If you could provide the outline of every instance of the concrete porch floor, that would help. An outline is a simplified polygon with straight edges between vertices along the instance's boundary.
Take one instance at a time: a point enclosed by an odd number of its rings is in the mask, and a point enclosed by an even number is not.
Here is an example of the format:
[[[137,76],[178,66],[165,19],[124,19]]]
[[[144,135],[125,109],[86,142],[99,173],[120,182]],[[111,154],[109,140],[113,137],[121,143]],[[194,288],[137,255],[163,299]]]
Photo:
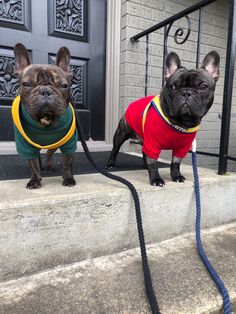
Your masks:
[[[74,188],[63,187],[61,177],[43,178],[42,188],[38,190],[27,190],[25,186],[28,180],[0,181],[0,215],[0,314],[93,313],[119,313],[126,314],[151,313],[145,296],[138,241],[133,200],[128,189],[119,183],[108,179],[98,174],[76,176],[77,184]],[[193,187],[192,166],[182,165],[182,173],[187,178],[184,184],[170,182],[169,169],[159,169],[167,185],[163,188],[150,186],[146,170],[115,173],[124,177],[133,183],[139,193],[145,234],[154,285],[163,314],[187,313],[191,314],[210,313],[220,313],[222,300],[218,292],[200,261],[195,248],[194,234],[187,234],[195,229],[195,201]],[[232,173],[219,177],[214,170],[199,168],[202,204],[202,228],[219,227],[204,231],[203,239],[208,255],[228,288],[234,307],[236,298],[236,280],[235,276],[236,248],[235,244],[236,226],[233,222],[236,218],[236,174]],[[227,226],[220,226],[226,223],[232,223]]]
[[[98,174],[76,176],[77,184],[74,188],[62,187],[62,178],[56,177],[43,178],[42,188],[38,190],[27,190],[25,187],[27,180],[0,181],[0,188],[1,194],[0,201],[0,281],[37,272],[63,264],[76,262],[90,258],[116,253],[128,249],[139,247],[133,200],[128,189],[119,183],[108,179]],[[143,170],[117,173],[131,181],[136,187],[140,197],[144,229],[147,243],[157,243],[194,230],[195,222],[195,201],[193,187],[192,166],[182,165],[182,172],[186,179],[185,184],[170,182],[169,169],[159,169],[167,185],[163,188],[150,186],[147,172]],[[219,176],[212,170],[199,168],[202,204],[202,227],[207,228],[221,225],[236,220],[236,173],[223,176]]]

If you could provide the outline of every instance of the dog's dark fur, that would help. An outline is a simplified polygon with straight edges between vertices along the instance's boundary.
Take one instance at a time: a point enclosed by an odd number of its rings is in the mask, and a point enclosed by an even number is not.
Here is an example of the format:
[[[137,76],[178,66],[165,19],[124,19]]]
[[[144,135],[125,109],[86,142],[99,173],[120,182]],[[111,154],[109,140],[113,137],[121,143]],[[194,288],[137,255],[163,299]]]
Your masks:
[[[200,124],[201,120],[206,114],[213,104],[215,85],[219,77],[219,67],[220,59],[219,54],[215,51],[211,51],[205,57],[200,69],[189,70],[182,67],[180,60],[177,54],[173,52],[168,55],[166,61],[166,83],[160,94],[160,104],[163,111],[171,123],[185,129],[194,127]],[[128,124],[124,116],[123,116],[114,135],[112,152],[108,161],[107,168],[114,168],[117,155],[122,144],[129,138],[137,138],[137,136]],[[164,186],[165,184],[164,180],[160,177],[158,169],[157,161],[149,157],[144,154],[144,160],[149,172],[150,181],[151,185]],[[184,182],[185,178],[180,174],[180,168],[181,158],[172,157],[171,170],[171,177],[174,182]]]
[[[15,72],[19,79],[19,95],[21,96],[21,100],[30,116],[36,121],[44,125],[53,125],[57,119],[59,117],[63,115],[68,107],[70,95],[70,83],[72,78],[72,74],[70,71],[70,51],[65,47],[60,48],[56,57],[56,65],[35,65],[31,64],[30,57],[27,49],[21,44],[19,43],[14,47],[15,61],[16,59]],[[32,172],[31,178],[27,185],[27,188],[32,189],[41,187],[41,181],[39,160],[38,158],[29,160],[29,165]],[[68,186],[74,186],[76,183],[72,173],[72,169],[73,155],[67,155],[63,154],[64,164],[63,185]],[[47,168],[51,168],[51,156],[55,150],[47,151]]]

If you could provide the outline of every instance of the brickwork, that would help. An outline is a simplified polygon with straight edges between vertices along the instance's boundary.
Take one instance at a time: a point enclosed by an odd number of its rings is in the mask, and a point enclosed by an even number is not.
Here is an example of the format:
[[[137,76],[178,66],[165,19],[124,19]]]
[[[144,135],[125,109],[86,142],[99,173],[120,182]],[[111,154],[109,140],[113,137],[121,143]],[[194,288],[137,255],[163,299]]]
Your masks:
[[[188,7],[198,2],[194,0],[122,0],[121,37],[121,57],[120,80],[120,116],[124,113],[125,109],[130,102],[140,97],[144,97],[145,73],[145,37],[138,43],[130,43],[130,37],[147,28]],[[228,14],[228,2],[223,0],[218,1],[204,8],[202,17],[203,21],[202,30],[200,63],[208,52],[214,49],[218,51],[221,57],[221,66],[220,70],[221,76],[217,84],[214,103],[208,115],[203,119],[200,130],[197,137],[198,149],[204,151],[218,153],[219,147],[221,120],[219,116],[222,112],[222,106],[224,75],[224,70],[227,40]],[[187,42],[182,45],[177,45],[174,41],[173,36],[179,25],[187,30],[187,20],[184,18],[179,21],[175,22],[171,29],[168,41],[168,51],[174,51],[178,53],[184,66],[194,68],[196,61],[198,17],[198,13],[195,12],[189,15],[191,22],[191,33]],[[148,95],[156,94],[160,91],[162,82],[163,39],[163,29],[150,35],[149,56],[149,60]],[[230,154],[236,156],[236,119],[234,116],[231,123],[230,146]],[[217,158],[205,157],[199,157],[199,164],[216,168],[218,163]],[[236,113],[236,91],[233,97],[233,105],[232,112]],[[139,150],[139,148],[130,146],[126,144],[125,149]],[[163,153],[162,158],[170,155]],[[190,162],[188,157],[185,162]]]

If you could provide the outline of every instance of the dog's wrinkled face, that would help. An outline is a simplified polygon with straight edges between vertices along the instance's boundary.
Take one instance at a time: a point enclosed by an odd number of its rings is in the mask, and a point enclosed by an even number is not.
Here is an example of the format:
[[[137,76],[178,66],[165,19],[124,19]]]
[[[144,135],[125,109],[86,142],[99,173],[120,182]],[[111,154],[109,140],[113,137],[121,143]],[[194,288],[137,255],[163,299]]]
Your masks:
[[[166,65],[166,83],[161,92],[160,96],[162,109],[172,123],[184,128],[194,127],[200,124],[201,120],[211,107],[214,99],[214,93],[216,81],[219,77],[219,67],[220,57],[216,51],[211,51],[205,58],[200,69],[189,70],[182,67],[178,56],[172,52],[167,56]]]
[[[70,58],[70,54],[68,49],[64,47],[59,50],[56,57],[56,65],[31,65],[30,58],[28,52],[22,44],[17,44],[14,49],[16,61],[15,73],[19,76],[19,95],[20,93],[22,103],[24,104],[27,111],[33,119],[44,125],[50,125],[54,123],[58,117],[64,114],[69,102],[70,88],[70,84],[72,77],[69,66]]]

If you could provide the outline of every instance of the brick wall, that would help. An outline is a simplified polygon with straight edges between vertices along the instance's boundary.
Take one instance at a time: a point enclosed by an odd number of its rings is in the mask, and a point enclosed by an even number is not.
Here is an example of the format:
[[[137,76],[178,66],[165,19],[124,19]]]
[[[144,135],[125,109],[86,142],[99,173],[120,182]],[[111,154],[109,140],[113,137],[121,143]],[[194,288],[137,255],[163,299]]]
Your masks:
[[[130,102],[140,97],[144,97],[145,72],[145,37],[138,43],[130,43],[130,37],[147,28],[188,7],[199,1],[193,0],[122,0],[121,37],[121,57],[120,80],[120,116],[123,114],[125,109]],[[219,116],[222,112],[222,103],[225,59],[227,40],[228,14],[228,1],[219,0],[203,9],[203,19],[200,63],[209,51],[213,49],[217,50],[221,57],[221,66],[220,70],[221,76],[217,84],[214,103],[208,115],[203,119],[200,130],[197,137],[198,149],[209,152],[219,152],[219,145],[221,121]],[[174,51],[178,53],[184,66],[194,68],[196,58],[197,42],[198,13],[194,12],[189,16],[191,20],[191,33],[187,42],[182,45],[178,45],[174,42],[173,35],[178,26],[184,27],[186,31],[187,23],[185,18],[175,22],[171,29],[168,41],[168,51]],[[163,37],[163,30],[150,34],[149,60],[148,94],[156,94],[160,91],[162,79]],[[232,117],[231,125],[230,148],[230,154],[236,156],[236,117]],[[218,162],[217,158],[199,156],[199,164],[217,169]],[[140,150],[135,145],[126,145],[124,150]],[[236,94],[234,92],[232,113],[236,113]],[[161,157],[170,157],[169,153],[162,153]],[[234,162],[230,168],[236,169]],[[190,162],[189,158],[186,158],[185,162]]]

